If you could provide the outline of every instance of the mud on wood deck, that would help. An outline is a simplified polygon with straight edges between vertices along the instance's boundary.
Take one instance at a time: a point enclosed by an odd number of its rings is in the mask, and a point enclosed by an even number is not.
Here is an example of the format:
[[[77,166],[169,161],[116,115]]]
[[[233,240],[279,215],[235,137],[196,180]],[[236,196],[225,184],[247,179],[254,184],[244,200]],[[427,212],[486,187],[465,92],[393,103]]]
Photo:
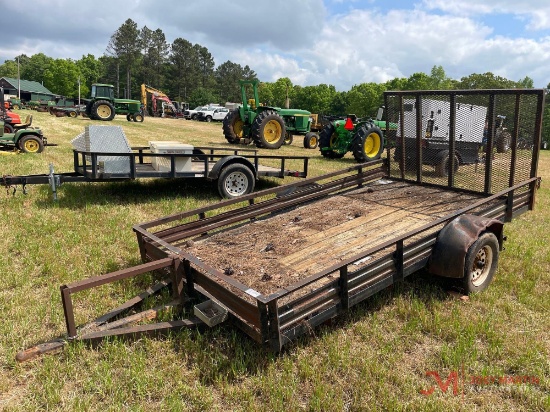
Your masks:
[[[368,186],[328,197],[273,216],[215,234],[202,240],[173,242],[173,244],[262,294],[267,295],[354,255],[358,254],[396,236],[401,235],[468,205],[480,198],[472,195],[447,191],[439,188],[416,186],[401,182],[383,184],[379,181]]]

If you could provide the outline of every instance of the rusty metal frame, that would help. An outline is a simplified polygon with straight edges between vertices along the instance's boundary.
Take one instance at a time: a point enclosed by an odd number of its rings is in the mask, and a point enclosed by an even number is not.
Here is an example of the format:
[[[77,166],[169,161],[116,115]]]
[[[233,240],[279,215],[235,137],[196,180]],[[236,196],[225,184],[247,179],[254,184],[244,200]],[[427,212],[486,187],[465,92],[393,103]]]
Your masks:
[[[183,293],[183,266],[178,258],[172,256],[133,267],[71,283],[60,287],[62,301],[67,331],[67,337],[61,337],[20,352],[15,356],[19,362],[26,361],[42,354],[58,351],[69,341],[74,340],[86,341],[95,344],[107,337],[125,338],[129,336],[146,335],[153,336],[184,328],[193,328],[202,324],[201,320],[194,317],[187,319],[133,326],[139,322],[153,320],[163,311],[170,308],[180,308],[188,301],[188,297]],[[77,329],[72,298],[72,294],[133,277],[146,273],[161,270],[169,271],[169,277],[156,283],[141,293],[114,309]],[[145,299],[158,293],[166,287],[172,287],[172,301],[156,307],[122,317],[127,312],[139,309]]]

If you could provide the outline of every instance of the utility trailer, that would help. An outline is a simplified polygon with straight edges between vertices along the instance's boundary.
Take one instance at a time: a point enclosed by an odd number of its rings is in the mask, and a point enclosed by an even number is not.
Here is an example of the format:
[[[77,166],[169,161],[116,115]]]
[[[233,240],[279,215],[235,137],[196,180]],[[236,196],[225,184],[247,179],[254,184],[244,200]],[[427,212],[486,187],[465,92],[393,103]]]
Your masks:
[[[404,100],[412,97],[421,102],[437,93],[438,98],[452,101],[459,96],[469,96],[472,103],[489,100],[489,115],[504,105],[513,111],[512,141],[517,141],[520,130],[529,133],[533,141],[532,150],[520,150],[513,144],[510,152],[485,157],[485,163],[465,167],[457,172],[450,168],[448,176],[442,177],[422,163],[422,141],[425,132],[420,124],[399,126],[416,128],[416,170],[404,169],[405,151],[396,160],[393,148],[388,148],[385,158],[357,165],[335,172],[189,211],[185,211],[134,226],[143,264],[61,286],[61,293],[68,335],[18,353],[17,358],[20,362],[60,348],[70,339],[99,342],[106,337],[125,337],[140,334],[154,334],[206,324],[212,326],[224,321],[234,324],[257,342],[277,352],[290,342],[383,289],[423,268],[433,275],[454,279],[457,286],[467,293],[485,290],[493,278],[504,243],[504,223],[534,207],[536,190],[540,184],[537,171],[544,102],[544,90],[526,90],[494,90],[385,92],[385,104],[389,122],[403,117]],[[158,282],[133,299],[82,327],[77,327],[72,295],[82,291],[152,271],[158,274]],[[134,307],[170,284],[172,301],[120,319],[124,311]],[[195,317],[178,316],[171,321],[132,326],[138,320],[153,319],[163,310],[174,305],[192,305]],[[449,152],[454,152],[456,116],[452,109],[449,114]],[[487,153],[491,153],[494,135],[488,135]]]
[[[459,165],[467,165],[479,163],[483,160],[482,152],[490,133],[493,137],[493,146],[498,153],[504,153],[510,150],[511,140],[511,135],[504,126],[505,115],[496,115],[488,113],[488,107],[492,104],[486,99],[477,100],[475,105],[469,95],[455,95],[452,102],[448,99],[437,95],[432,98],[428,98],[421,101],[411,98],[403,99],[402,111],[399,116],[396,134],[396,150],[393,155],[397,160],[401,155],[401,148],[405,147],[405,167],[414,168],[414,162],[416,158],[416,129],[418,125],[423,132],[421,143],[423,154],[423,164],[433,166],[437,174],[442,177],[447,177],[450,159],[449,142],[451,130],[449,119],[453,110],[453,116],[456,120],[454,126],[454,171],[458,170]],[[511,108],[500,104],[499,110],[510,113]]]
[[[19,176],[3,175],[3,184],[6,188],[22,184],[24,193],[28,184],[49,184],[56,200],[58,187],[64,183],[121,181],[145,178],[201,178],[217,182],[218,191],[223,198],[235,198],[254,191],[255,182],[259,177],[266,176],[282,178],[289,176],[306,178],[309,158],[296,156],[259,156],[256,150],[238,150],[225,148],[197,147],[172,141],[152,141],[147,147],[130,147],[119,126],[87,126],[86,132],[78,136],[72,141],[74,149],[73,154],[74,172],[56,173],[51,164],[49,174]],[[300,168],[293,170],[287,168],[291,164]]]

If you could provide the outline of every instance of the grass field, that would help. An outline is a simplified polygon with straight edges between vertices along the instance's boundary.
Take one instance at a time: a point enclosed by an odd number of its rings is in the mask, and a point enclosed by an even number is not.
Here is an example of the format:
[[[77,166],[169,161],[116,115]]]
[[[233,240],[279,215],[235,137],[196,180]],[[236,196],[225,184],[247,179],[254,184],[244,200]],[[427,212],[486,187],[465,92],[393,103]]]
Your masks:
[[[0,291],[0,310],[4,318],[0,326],[0,411],[62,410],[79,411],[203,411],[208,410],[241,411],[395,411],[550,411],[550,151],[542,151],[538,173],[543,179],[534,210],[505,225],[507,240],[493,284],[486,292],[460,300],[420,275],[376,295],[340,317],[285,348],[282,354],[273,355],[233,327],[224,326],[203,332],[185,331],[164,338],[105,342],[97,348],[72,343],[62,352],[19,364],[14,358],[18,351],[65,334],[59,285],[141,263],[132,225],[183,210],[199,207],[219,200],[216,187],[203,181],[143,181],[122,183],[66,184],[59,190],[59,201],[54,203],[48,186],[28,186],[28,194],[0,191],[0,272],[4,284]],[[0,174],[47,173],[50,162],[58,172],[72,171],[71,140],[91,122],[86,119],[58,118],[34,111],[34,124],[42,127],[50,142],[59,144],[38,155],[0,155]],[[119,115],[111,124],[122,126],[132,146],[145,145],[151,140],[177,140],[196,145],[227,146],[219,125],[172,119],[147,118],[144,123],[130,123]],[[133,296],[135,284],[125,283],[117,286],[100,288],[78,296],[77,311],[88,320],[121,302],[118,295]],[[355,163],[350,156],[336,162],[322,159],[318,150],[306,150],[297,138],[292,146],[283,146],[276,154],[312,156],[309,175],[317,175]],[[282,182],[277,179],[261,181],[260,190]],[[261,154],[275,154],[264,149]]]

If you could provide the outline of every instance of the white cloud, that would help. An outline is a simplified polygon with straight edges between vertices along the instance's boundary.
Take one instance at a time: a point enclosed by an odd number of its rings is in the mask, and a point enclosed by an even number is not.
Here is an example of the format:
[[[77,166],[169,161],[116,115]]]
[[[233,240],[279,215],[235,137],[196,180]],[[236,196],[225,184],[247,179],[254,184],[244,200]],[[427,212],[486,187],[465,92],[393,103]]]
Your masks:
[[[517,16],[518,20],[523,19],[527,20],[526,28],[536,30],[550,29],[550,2],[547,0],[493,0],[490,2],[481,2],[478,0],[422,0],[422,7],[427,10],[440,10],[447,13],[455,15],[471,16],[492,14],[496,15],[503,14],[511,14]]]
[[[273,81],[280,77],[287,77],[299,85],[332,84],[342,91],[362,82],[383,82],[395,77],[407,77],[416,72],[429,73],[433,66],[442,65],[448,76],[458,79],[473,73],[492,72],[516,81],[527,76],[534,78],[536,87],[546,86],[550,81],[550,38],[544,29],[550,29],[550,2],[546,0],[494,0],[489,3],[476,0],[433,0],[401,2],[396,6],[376,0],[341,2],[334,0],[261,1],[253,3],[243,0],[222,1],[210,0],[165,1],[161,7],[151,0],[133,0],[125,2],[124,7],[113,1],[97,0],[92,3],[61,0],[33,1],[33,12],[29,14],[27,2],[15,1],[3,5],[3,12],[13,20],[26,22],[24,30],[4,30],[0,53],[0,62],[23,53],[30,55],[41,52],[51,57],[80,59],[85,54],[102,55],[112,34],[130,17],[140,27],[161,28],[169,43],[178,37],[206,46],[218,64],[230,60],[243,66],[248,65],[265,81]],[[496,19],[505,14],[507,21],[515,21],[538,34],[539,38],[511,38],[484,22],[483,16],[492,16]],[[338,15],[329,15],[325,4],[338,11]]]

